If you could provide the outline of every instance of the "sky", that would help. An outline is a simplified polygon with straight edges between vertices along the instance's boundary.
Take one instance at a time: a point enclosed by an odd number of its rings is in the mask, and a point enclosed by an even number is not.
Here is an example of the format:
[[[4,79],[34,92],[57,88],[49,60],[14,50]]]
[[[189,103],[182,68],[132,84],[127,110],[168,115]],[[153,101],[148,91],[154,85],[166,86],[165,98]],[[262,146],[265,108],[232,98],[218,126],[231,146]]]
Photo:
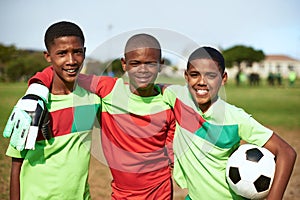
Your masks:
[[[43,36],[46,30],[52,23],[63,20],[75,22],[83,29],[86,39],[87,54],[92,54],[96,49],[107,41],[134,30],[153,29],[166,30],[189,39],[200,45],[207,45],[214,46],[220,49],[225,49],[237,45],[246,45],[262,51],[267,55],[274,54],[283,54],[300,60],[300,1],[296,0],[212,0],[153,0],[149,1],[139,0],[55,0],[48,1],[44,0],[0,0],[0,43],[7,45],[14,45],[18,48],[44,50]],[[180,37],[171,37],[170,43],[179,43]]]

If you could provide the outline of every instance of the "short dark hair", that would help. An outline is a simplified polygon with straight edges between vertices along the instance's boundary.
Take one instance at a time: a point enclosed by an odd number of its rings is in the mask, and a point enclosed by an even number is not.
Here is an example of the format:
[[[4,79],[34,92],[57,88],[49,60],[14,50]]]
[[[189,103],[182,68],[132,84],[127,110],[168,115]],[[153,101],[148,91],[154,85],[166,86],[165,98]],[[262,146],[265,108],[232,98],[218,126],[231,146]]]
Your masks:
[[[161,47],[159,41],[153,36],[148,34],[142,33],[140,34],[136,34],[129,38],[125,46],[125,57],[127,52],[133,51],[139,48],[148,48],[157,49],[159,52],[161,58]]]
[[[201,47],[195,50],[189,57],[187,65],[187,69],[189,69],[191,61],[197,59],[211,59],[218,63],[218,65],[222,73],[224,73],[225,69],[225,61],[223,55],[219,51],[214,48],[204,46],[206,47]]]
[[[48,51],[50,46],[55,41],[53,40],[60,37],[69,36],[76,36],[80,38],[82,41],[83,46],[85,41],[84,35],[80,27],[74,23],[65,21],[61,21],[51,25],[46,31],[44,38],[44,42],[47,49]]]

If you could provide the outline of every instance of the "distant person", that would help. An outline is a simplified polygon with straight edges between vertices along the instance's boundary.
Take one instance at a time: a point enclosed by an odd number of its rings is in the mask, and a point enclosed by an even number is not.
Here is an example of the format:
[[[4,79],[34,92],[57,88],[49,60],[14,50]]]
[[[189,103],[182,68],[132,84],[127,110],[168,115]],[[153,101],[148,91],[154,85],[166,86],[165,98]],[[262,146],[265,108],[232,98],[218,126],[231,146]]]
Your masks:
[[[245,83],[247,79],[247,75],[243,72],[241,70],[241,74],[240,72],[239,77],[240,83]]]
[[[289,85],[290,86],[294,86],[297,76],[295,71],[293,70],[291,70],[288,75]]]
[[[281,86],[282,84],[282,76],[279,70],[276,75],[276,78],[278,86]]]
[[[240,81],[241,70],[238,70],[238,71],[235,77],[237,87],[238,85],[239,87],[241,80]]]
[[[273,72],[269,72],[267,79],[268,83],[270,86],[274,86],[275,84],[275,76]]]
[[[258,73],[253,73],[255,72],[251,73],[250,72],[249,78],[250,86],[258,86],[260,81],[260,77]]]
[[[169,86],[164,91],[164,98],[166,102],[170,104],[174,111],[176,120],[176,131],[174,139],[174,166],[173,175],[176,182],[180,187],[188,189],[188,195],[185,199],[191,199],[196,200],[200,199],[211,200],[242,199],[233,192],[226,181],[225,173],[227,161],[232,152],[240,145],[241,139],[249,143],[264,147],[271,151],[276,157],[276,170],[273,184],[269,193],[268,199],[277,200],[282,199],[295,163],[296,153],[294,149],[274,132],[261,124],[243,110],[227,103],[218,96],[219,89],[227,82],[227,76],[224,59],[221,53],[215,49],[210,47],[202,47],[195,50],[189,57],[186,70],[184,75],[187,83],[185,86]]]

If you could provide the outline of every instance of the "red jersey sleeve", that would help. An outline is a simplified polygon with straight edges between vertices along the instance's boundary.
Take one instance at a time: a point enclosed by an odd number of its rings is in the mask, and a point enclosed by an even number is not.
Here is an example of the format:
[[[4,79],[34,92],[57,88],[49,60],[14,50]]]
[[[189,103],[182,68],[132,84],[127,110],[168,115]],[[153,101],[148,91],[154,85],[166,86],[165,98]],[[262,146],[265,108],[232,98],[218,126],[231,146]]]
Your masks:
[[[78,85],[83,88],[91,92],[96,94],[100,97],[102,98],[109,94],[112,90],[118,78],[114,78],[107,76],[99,76],[93,75],[79,74],[78,79]]]
[[[173,111],[171,110],[168,121],[169,121],[169,125],[167,135],[166,141],[166,145],[168,156],[170,161],[170,165],[173,166],[174,160],[173,143],[174,136],[176,124],[175,117]]]
[[[106,76],[97,76],[93,75],[79,74],[78,79],[78,85],[83,88],[91,92],[96,94],[101,97],[104,97],[111,92],[118,78],[114,78]],[[36,73],[33,77],[29,79],[28,84],[29,85],[33,83],[40,83],[44,85],[48,88],[49,88],[50,90],[53,79],[53,67],[49,66],[41,72]]]
[[[44,85],[48,88],[50,88],[53,80],[53,68],[54,67],[50,66],[46,68],[41,72],[37,72],[34,76],[29,79],[28,84],[29,85],[33,83],[42,83]]]

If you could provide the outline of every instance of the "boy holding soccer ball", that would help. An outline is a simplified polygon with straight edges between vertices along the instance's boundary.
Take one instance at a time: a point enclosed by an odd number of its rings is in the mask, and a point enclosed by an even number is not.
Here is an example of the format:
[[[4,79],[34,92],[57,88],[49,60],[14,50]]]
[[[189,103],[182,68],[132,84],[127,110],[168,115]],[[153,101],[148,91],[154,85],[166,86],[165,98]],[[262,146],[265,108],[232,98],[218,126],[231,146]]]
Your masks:
[[[12,134],[11,139],[11,143],[8,148],[6,154],[12,158],[10,190],[10,200],[23,199],[34,199],[38,200],[59,199],[91,199],[89,190],[88,179],[88,175],[90,156],[90,139],[93,125],[99,111],[100,105],[100,101],[99,97],[76,85],[75,81],[85,58],[84,36],[82,30],[74,23],[62,21],[51,25],[47,30],[45,34],[45,43],[47,51],[44,52],[45,59],[52,64],[53,72],[53,81],[50,86],[50,93],[48,99],[48,88],[39,84],[32,84],[27,91],[25,96],[21,99],[15,107],[9,119],[4,132],[4,136],[8,137]],[[47,137],[46,139],[37,131],[43,127],[43,114],[39,115],[41,117],[36,119],[37,114],[43,112],[43,110],[48,110],[52,134],[52,138]],[[30,125],[29,132],[26,131],[27,126],[31,116],[35,126]],[[44,106],[41,101],[49,102]]]
[[[210,47],[202,47],[197,49],[190,55],[185,73],[186,86],[169,86],[164,91],[164,99],[173,107],[177,124],[174,140],[174,170],[173,175],[175,180],[181,188],[187,188],[189,193],[186,199],[223,199],[243,199],[231,190],[226,180],[225,172],[227,161],[232,152],[239,146],[241,140],[266,148],[274,154],[276,159],[276,170],[274,180],[267,199],[273,200],[282,198],[292,172],[296,157],[296,153],[293,148],[275,133],[271,130],[263,126],[241,109],[227,103],[218,96],[220,88],[227,82],[224,59],[221,53],[215,49]]]

